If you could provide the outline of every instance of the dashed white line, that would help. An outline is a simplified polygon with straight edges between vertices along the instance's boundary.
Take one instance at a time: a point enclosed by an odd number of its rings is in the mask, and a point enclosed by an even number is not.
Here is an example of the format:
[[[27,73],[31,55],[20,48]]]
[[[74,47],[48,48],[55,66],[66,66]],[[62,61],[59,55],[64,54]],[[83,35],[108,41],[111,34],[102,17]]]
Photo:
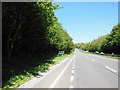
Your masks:
[[[74,80],[74,66],[75,62],[74,64],[75,58],[75,53],[74,56],[73,62],[72,71],[71,82]],[[69,88],[73,88],[73,84],[72,86],[71,84]]]
[[[73,68],[74,66],[74,59],[73,61]]]
[[[73,57],[72,57],[68,64],[66,66],[62,71],[57,78],[52,84],[50,87],[51,88],[53,88],[62,75],[69,65],[72,61],[73,59]]]
[[[72,74],[74,74],[74,70],[72,70]]]
[[[72,74],[71,79],[72,82],[74,80],[74,76]]]
[[[74,53],[74,57],[75,59],[75,55]]]
[[[119,73],[117,71],[107,66],[105,66],[105,68],[110,70],[111,71],[115,73]]]
[[[73,88],[73,85],[70,85],[70,88]]]

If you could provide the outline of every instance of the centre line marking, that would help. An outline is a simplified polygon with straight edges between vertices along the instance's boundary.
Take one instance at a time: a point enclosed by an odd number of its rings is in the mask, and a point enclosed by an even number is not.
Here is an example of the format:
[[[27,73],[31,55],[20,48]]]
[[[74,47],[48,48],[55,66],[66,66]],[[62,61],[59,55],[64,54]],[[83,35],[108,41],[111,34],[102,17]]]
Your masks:
[[[70,85],[70,88],[73,88],[73,85]]]
[[[75,59],[75,55],[74,53],[74,57]]]
[[[72,62],[73,58],[74,57],[72,57],[68,64],[66,66],[59,75],[55,81],[54,81],[50,87],[51,88],[53,88],[62,75],[65,71],[71,62]]]
[[[73,68],[74,66],[74,60],[73,62]]]
[[[72,74],[74,74],[74,70],[72,70]]]
[[[74,80],[74,76],[72,74],[71,79],[72,82]]]

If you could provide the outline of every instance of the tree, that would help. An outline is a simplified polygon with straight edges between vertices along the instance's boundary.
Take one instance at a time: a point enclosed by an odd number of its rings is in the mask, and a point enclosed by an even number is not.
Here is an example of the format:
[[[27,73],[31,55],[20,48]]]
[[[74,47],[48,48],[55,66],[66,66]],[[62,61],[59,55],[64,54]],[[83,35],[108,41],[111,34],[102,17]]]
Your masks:
[[[56,4],[52,4],[52,2],[8,2],[3,2],[2,5],[2,25],[3,31],[2,29],[2,33],[3,49],[2,47],[3,53],[2,52],[3,58],[3,82],[6,80],[8,80],[10,76],[17,74],[23,71],[27,68],[31,68],[31,67],[39,64],[46,61],[48,59],[53,56],[57,55],[57,51],[62,50],[63,50],[67,53],[70,53],[74,48],[74,43],[73,43],[71,38],[63,28],[61,24],[58,22],[58,18],[54,16],[54,10],[56,9],[63,8]],[[39,59],[37,60],[35,60],[32,58],[29,57],[33,57],[35,58],[39,57]],[[22,65],[20,66],[18,68],[18,65]],[[40,59],[43,58],[42,60]]]
[[[120,24],[119,24],[115,26],[114,26],[112,30],[108,36],[107,37],[102,44],[101,51],[108,53],[113,53],[120,54],[120,49],[119,51],[120,45]]]

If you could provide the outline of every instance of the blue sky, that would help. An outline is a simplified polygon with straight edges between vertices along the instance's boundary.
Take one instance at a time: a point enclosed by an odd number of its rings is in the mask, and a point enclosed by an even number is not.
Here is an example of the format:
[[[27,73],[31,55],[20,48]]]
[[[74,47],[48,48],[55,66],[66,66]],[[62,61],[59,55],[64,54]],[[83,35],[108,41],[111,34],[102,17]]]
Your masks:
[[[118,23],[118,3],[116,2],[57,2],[60,6],[64,6],[65,7],[57,10],[55,10],[55,14],[57,18],[58,16],[58,21],[61,23],[63,27],[68,33],[72,38],[74,43],[87,42],[89,42],[99,37],[100,36],[108,34],[112,29],[112,27]]]

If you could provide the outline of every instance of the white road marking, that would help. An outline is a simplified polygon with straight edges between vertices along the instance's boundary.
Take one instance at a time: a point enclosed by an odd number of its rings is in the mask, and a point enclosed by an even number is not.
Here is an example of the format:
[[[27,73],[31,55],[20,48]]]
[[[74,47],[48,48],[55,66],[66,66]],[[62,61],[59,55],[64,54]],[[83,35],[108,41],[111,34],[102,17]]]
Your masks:
[[[71,68],[74,70],[74,67]]]
[[[74,57],[75,59],[75,55],[74,53]]]
[[[73,68],[75,64],[74,60],[75,62],[75,55],[74,53],[73,65]]]
[[[72,74],[74,74],[74,70],[72,70]]]
[[[73,66],[74,64],[74,58],[73,60]]]
[[[66,66],[62,71],[57,78],[52,84],[50,87],[51,88],[53,88],[62,75],[65,71],[69,65],[72,61],[73,57],[72,57],[68,64]]]
[[[74,76],[72,74],[71,79],[72,82],[74,80]]]
[[[71,84],[69,88],[73,88],[73,84],[72,86]]]
[[[74,67],[75,55],[74,53],[73,65],[73,67]]]
[[[110,70],[111,71],[115,73],[119,73],[117,71],[107,66],[105,66],[105,68]]]
[[[96,61],[94,59],[90,59],[94,62]]]
[[[45,71],[48,71],[46,72],[39,73],[39,75],[38,75],[35,77],[34,77],[30,80],[19,86],[18,88],[32,88],[38,84],[39,82],[45,78],[46,78],[46,76],[51,74],[51,72],[55,70],[56,68],[57,70],[57,67],[61,64],[65,62],[65,60],[68,60],[68,58],[65,59],[60,62],[58,63],[60,64],[56,64],[51,67]],[[41,76],[40,77],[40,75],[41,75]]]

